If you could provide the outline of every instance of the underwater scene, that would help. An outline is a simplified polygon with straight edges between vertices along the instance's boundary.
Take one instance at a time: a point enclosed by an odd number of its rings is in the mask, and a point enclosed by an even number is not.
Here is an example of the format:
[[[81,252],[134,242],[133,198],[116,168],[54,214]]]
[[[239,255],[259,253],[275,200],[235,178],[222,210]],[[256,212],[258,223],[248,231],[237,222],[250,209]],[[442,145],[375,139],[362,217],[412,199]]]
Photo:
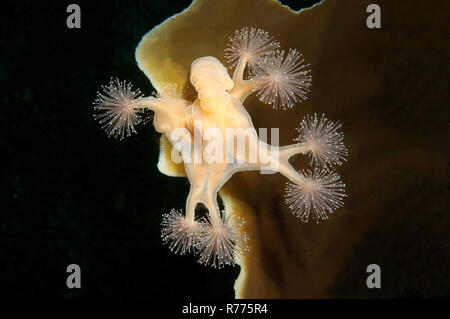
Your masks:
[[[136,0],[59,2],[8,1],[2,16],[3,61],[0,72],[3,90],[0,139],[5,160],[0,221],[0,294],[6,298],[71,301],[92,300],[148,300],[155,308],[161,299],[178,319],[240,315],[281,318],[281,305],[271,307],[271,301],[288,299],[293,310],[300,300],[441,299],[450,298],[449,135],[449,82],[448,5],[447,1],[329,0],[206,0],[168,1]],[[228,307],[236,298],[244,303]]]

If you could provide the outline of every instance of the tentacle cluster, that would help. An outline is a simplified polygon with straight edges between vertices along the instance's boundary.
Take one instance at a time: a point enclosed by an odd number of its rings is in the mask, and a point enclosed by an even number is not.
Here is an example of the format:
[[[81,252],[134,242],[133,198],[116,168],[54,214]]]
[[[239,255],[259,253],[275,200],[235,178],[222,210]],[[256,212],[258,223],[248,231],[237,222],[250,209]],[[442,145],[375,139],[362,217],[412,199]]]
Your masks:
[[[222,210],[221,218],[216,221],[203,219],[200,221],[194,220],[190,220],[182,214],[174,209],[170,213],[163,215],[161,237],[164,243],[168,245],[171,251],[178,254],[192,253],[199,256],[198,263],[205,265],[210,265],[216,268],[222,268],[226,265],[235,265],[237,257],[248,250],[247,242],[249,240],[242,229],[246,221]]]
[[[235,265],[237,256],[248,250],[247,241],[248,240],[243,229],[245,222],[246,221],[229,213],[222,211],[221,221],[214,223],[208,223],[199,237],[200,247],[200,254],[199,263],[220,268],[224,265]]]
[[[311,85],[311,80],[310,71],[305,69],[309,64],[303,64],[304,59],[301,59],[302,54],[294,49],[290,49],[287,53],[284,51],[275,51],[262,59],[258,62],[258,66],[255,70],[256,79],[258,80],[260,88],[257,94],[262,102],[272,105],[275,109],[280,108],[284,109],[291,108],[297,103],[307,99],[307,94]]]
[[[253,28],[244,28],[235,32],[235,36],[231,38],[228,46],[225,52],[225,57],[230,65],[230,67],[235,67],[240,58],[244,58],[247,63],[248,74],[254,85],[257,95],[262,102],[273,106],[275,109],[280,108],[285,109],[292,108],[297,102],[301,102],[307,99],[307,95],[311,86],[312,76],[307,68],[310,64],[305,64],[301,53],[294,49],[289,49],[287,52],[279,49],[280,47],[279,43],[265,31]]]
[[[316,221],[328,219],[327,213],[332,213],[337,208],[341,207],[344,204],[342,200],[345,196],[345,184],[342,183],[338,174],[316,168],[313,171],[309,170],[302,170],[303,181],[297,183],[287,182],[285,199],[294,214],[303,221],[307,222],[312,211]]]
[[[247,63],[249,73],[254,72],[258,67],[259,61],[270,52],[279,48],[280,44],[267,32],[260,29],[244,27],[240,30],[236,30],[234,36],[229,38],[229,43],[225,51],[225,57],[231,68],[235,68],[240,58],[244,58]]]
[[[168,245],[170,250],[174,252],[183,255],[188,252],[192,252],[198,241],[199,236],[202,231],[203,226],[201,222],[186,219],[183,214],[173,209],[172,209],[170,213],[163,215],[161,237],[164,243]]]
[[[150,97],[144,97],[139,89],[134,90],[132,85],[125,81],[121,81],[117,78],[111,78],[108,86],[102,86],[103,92],[97,92],[97,97],[94,103],[94,118],[99,121],[109,137],[114,137],[121,140],[136,132],[136,126],[148,123],[154,118],[151,112],[166,106],[183,100],[183,93],[176,84],[166,83],[160,87],[157,91],[153,92]]]
[[[345,184],[340,181],[340,176],[331,170],[333,165],[341,165],[346,159],[348,152],[343,143],[343,133],[338,131],[341,127],[340,122],[335,123],[326,119],[323,114],[319,121],[316,113],[314,116],[307,115],[301,122],[298,129],[299,135],[295,140],[303,147],[305,153],[311,157],[310,165],[316,167],[312,170],[303,170],[299,172],[299,178],[287,182],[285,198],[285,202],[289,205],[293,213],[303,221],[308,221],[311,211],[316,222],[327,219],[329,214],[343,205],[343,198],[346,197],[345,192]]]
[[[117,78],[111,78],[109,86],[102,86],[103,93],[97,92],[97,98],[94,102],[94,110],[98,112],[94,116],[100,123],[109,136],[121,139],[134,133],[136,133],[135,126],[140,123],[142,119],[137,113],[133,101],[140,98],[143,94],[138,90],[133,90],[132,85],[124,81],[120,82]]]
[[[334,165],[342,165],[348,155],[348,151],[343,143],[344,134],[338,131],[342,126],[340,122],[336,122],[328,121],[324,114],[319,119],[316,113],[314,116],[307,115],[300,123],[300,128],[295,129],[299,132],[299,136],[294,140],[304,145],[309,149],[309,153],[311,160],[311,165],[317,165],[323,167],[330,167]]]

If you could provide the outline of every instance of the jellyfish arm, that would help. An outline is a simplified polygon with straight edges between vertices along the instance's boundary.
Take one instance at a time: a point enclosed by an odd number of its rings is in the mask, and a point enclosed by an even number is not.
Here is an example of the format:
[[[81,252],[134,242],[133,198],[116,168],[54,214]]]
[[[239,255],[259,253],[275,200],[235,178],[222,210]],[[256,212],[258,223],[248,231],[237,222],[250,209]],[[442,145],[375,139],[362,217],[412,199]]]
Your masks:
[[[243,74],[247,63],[247,57],[240,57],[234,72],[233,76],[233,80],[234,84],[233,88],[230,92],[234,97],[243,103],[248,96],[254,91],[257,85],[256,81],[253,79],[248,80],[244,80]]]
[[[261,163],[271,161],[273,168],[293,182],[299,183],[303,181],[304,179],[293,166],[289,163],[289,159],[296,154],[306,154],[309,150],[307,146],[298,143],[280,147],[268,145],[260,140],[255,143],[258,145],[258,153],[260,157],[260,160],[257,165],[248,164],[241,167],[244,170],[256,170],[263,169],[265,165]],[[230,93],[233,96],[242,103],[244,102],[247,97],[257,90],[261,83],[257,76],[246,81],[244,78],[244,73],[247,63],[247,56],[243,56],[239,58],[234,71],[233,78],[234,85]]]
[[[281,147],[277,147],[277,151],[274,151],[279,153],[271,157],[278,159],[278,172],[283,175],[291,181],[297,183],[302,183],[304,180],[303,176],[289,163],[289,159],[293,156],[297,154],[304,154],[308,152],[307,146],[300,144],[293,144]]]

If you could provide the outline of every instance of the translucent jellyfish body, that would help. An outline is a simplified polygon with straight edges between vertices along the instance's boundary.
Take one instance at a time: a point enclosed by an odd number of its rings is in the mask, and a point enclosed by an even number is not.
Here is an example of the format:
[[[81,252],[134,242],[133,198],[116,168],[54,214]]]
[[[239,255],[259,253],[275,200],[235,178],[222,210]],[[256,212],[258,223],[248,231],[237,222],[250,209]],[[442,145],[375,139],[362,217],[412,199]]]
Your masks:
[[[264,103],[271,105],[276,109],[287,109],[307,99],[312,80],[308,66],[297,49],[281,50],[278,42],[265,31],[253,28],[244,28],[235,32],[225,50],[225,57],[234,71],[231,78],[226,67],[216,57],[206,56],[195,59],[191,64],[190,81],[196,92],[196,97],[191,101],[178,94],[175,87],[170,85],[159,89],[155,96],[145,97],[125,82],[114,80],[99,93],[95,105],[96,117],[109,135],[121,139],[136,131],[134,126],[147,122],[146,111],[154,111],[153,123],[156,130],[165,135],[172,146],[172,161],[183,163],[190,187],[185,209],[175,208],[163,215],[161,237],[173,252],[181,254],[190,253],[197,254],[199,263],[220,268],[227,264],[234,265],[238,255],[248,252],[247,245],[248,239],[245,233],[245,221],[235,215],[232,211],[220,209],[217,201],[218,191],[235,172],[253,170],[271,170],[281,173],[288,179],[285,199],[287,204],[302,221],[308,221],[310,217],[318,221],[328,218],[329,214],[342,205],[345,194],[345,186],[331,169],[335,165],[342,165],[347,155],[340,123],[333,123],[324,117],[308,116],[301,120],[295,144],[284,146],[271,145],[260,139],[253,125],[252,120],[244,105],[247,97],[253,93]],[[295,170],[288,160],[296,154],[310,155],[313,170]],[[203,203],[208,212],[206,219],[195,216],[198,203]]]

